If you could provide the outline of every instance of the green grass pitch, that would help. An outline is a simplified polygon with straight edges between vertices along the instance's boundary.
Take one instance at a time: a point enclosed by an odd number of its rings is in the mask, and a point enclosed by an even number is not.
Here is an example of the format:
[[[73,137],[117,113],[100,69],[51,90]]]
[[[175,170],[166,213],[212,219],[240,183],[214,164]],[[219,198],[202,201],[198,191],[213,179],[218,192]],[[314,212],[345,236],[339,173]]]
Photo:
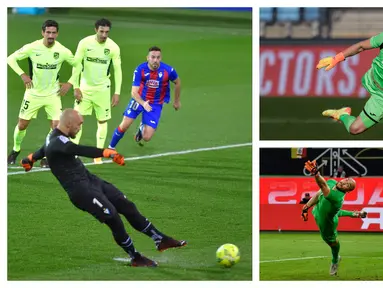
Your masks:
[[[352,115],[356,117],[360,114],[368,98],[364,99],[348,98],[343,97],[338,98],[300,97],[283,98],[275,97],[261,97],[260,102],[260,139],[263,140],[382,140],[382,124],[378,124],[361,134],[357,135],[350,135],[342,124],[322,116],[322,111],[329,109],[336,109],[347,106],[352,107]]]
[[[127,267],[125,263],[114,261],[113,257],[126,257],[124,251],[116,245],[108,228],[72,205],[64,191],[50,172],[43,172],[8,176],[8,280],[252,280],[252,147],[248,145],[243,147],[129,161],[124,168],[113,164],[89,166],[89,170],[120,188],[157,227],[172,236],[190,242],[185,248],[157,253],[151,239],[133,230],[125,220],[126,227],[138,250],[159,262],[158,269],[139,269]],[[181,110],[176,113],[170,104],[165,106],[157,133],[148,145],[140,147],[132,141],[137,124],[129,130],[119,144],[118,151],[127,157],[141,156],[184,150],[252,142],[252,45],[251,16],[241,16],[240,24],[226,25],[214,21],[213,15],[202,26],[196,13],[194,19],[176,24],[154,19],[146,22],[120,16],[102,15],[111,19],[113,26],[109,36],[120,45],[123,64],[123,83],[119,106],[112,110],[112,118],[109,123],[107,145],[114,130],[121,121],[123,112],[129,100],[133,69],[140,63],[145,61],[148,47],[158,44],[163,50],[163,61],[175,67],[182,81]],[[25,44],[40,38],[41,23],[48,18],[56,19],[60,25],[59,41],[74,52],[80,39],[93,33],[94,22],[100,15],[62,15],[24,16],[8,15],[8,55]],[[21,79],[8,67],[8,153],[13,147],[13,133],[24,91]],[[37,119],[31,122],[22,146],[21,156],[25,156],[41,146],[49,130],[45,112],[41,109]],[[235,243],[241,251],[241,262],[229,269],[218,267],[215,258],[215,250],[223,243]],[[96,122],[94,116],[85,117],[81,144],[96,145]],[[71,90],[63,99],[63,107],[73,107],[74,98]],[[70,66],[64,63],[59,81],[66,81],[70,76]],[[8,174],[20,171],[16,165],[8,168]],[[20,65],[27,71],[27,64],[24,60]]]
[[[312,281],[319,280],[383,280],[383,263],[382,236],[378,233],[353,233],[339,232],[339,240],[341,244],[340,254],[342,258],[339,268],[337,276],[330,276],[329,271],[331,260],[331,250],[322,240],[319,233],[311,232],[304,233],[300,232],[293,233],[283,232],[261,232],[260,237],[260,280],[308,280]]]

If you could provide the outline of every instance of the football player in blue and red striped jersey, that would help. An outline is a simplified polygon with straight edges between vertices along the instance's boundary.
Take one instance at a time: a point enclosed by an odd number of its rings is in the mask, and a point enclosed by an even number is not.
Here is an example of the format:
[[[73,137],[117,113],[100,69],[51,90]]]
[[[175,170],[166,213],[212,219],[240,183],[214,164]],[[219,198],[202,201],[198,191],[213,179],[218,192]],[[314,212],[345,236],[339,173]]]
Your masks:
[[[134,72],[132,88],[131,93],[132,97],[123,115],[123,119],[120,125],[115,129],[109,148],[114,149],[125,133],[137,117],[142,113],[142,120],[138,130],[134,137],[136,142],[142,145],[142,140],[149,141],[153,136],[159,123],[164,102],[169,104],[170,98],[170,81],[175,84],[174,99],[173,106],[176,111],[181,108],[180,98],[181,82],[175,69],[169,65],[161,62],[161,48],[154,46],[149,49],[149,53],[147,57],[147,61],[139,65]]]

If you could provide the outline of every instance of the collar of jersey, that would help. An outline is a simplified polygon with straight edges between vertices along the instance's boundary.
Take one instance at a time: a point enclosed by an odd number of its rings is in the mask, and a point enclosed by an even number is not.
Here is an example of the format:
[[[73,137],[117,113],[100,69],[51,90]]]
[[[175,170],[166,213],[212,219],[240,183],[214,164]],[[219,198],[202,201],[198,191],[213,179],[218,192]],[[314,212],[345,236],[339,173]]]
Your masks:
[[[94,39],[95,40],[97,44],[101,45],[105,45],[107,40],[109,39],[109,37],[104,41],[106,42],[101,43],[97,41],[97,34],[95,34]]]
[[[44,42],[44,38],[41,39],[41,44],[47,49],[51,49],[55,47],[56,43],[56,39],[55,41],[53,45],[54,46],[49,47],[45,46],[43,42]]]

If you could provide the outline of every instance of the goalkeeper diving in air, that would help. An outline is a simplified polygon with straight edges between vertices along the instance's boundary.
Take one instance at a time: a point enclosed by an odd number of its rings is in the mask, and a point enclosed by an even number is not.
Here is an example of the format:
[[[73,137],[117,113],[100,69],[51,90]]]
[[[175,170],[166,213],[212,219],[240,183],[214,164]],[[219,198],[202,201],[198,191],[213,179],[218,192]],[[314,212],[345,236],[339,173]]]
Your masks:
[[[329,71],[339,63],[343,61],[347,58],[355,55],[367,50],[378,48],[380,51],[373,61],[370,69],[366,72],[362,78],[362,83],[364,87],[369,93],[370,97],[358,117],[351,116],[351,107],[344,107],[338,110],[334,109],[326,110],[322,112],[323,116],[332,118],[343,123],[346,129],[350,134],[355,135],[362,133],[376,124],[383,118],[383,36],[383,32],[377,35],[365,40],[352,45],[342,52],[338,53],[335,57],[327,57],[320,60],[316,67],[318,69],[325,68],[325,71]]]
[[[308,210],[315,205],[312,213],[314,217],[322,238],[330,247],[332,252],[332,260],[330,268],[330,275],[334,276],[337,274],[340,261],[341,258],[339,254],[340,248],[340,243],[337,237],[337,229],[339,217],[366,218],[368,212],[362,211],[351,211],[341,210],[344,200],[346,194],[354,190],[356,186],[355,180],[351,178],[345,178],[338,182],[333,179],[325,180],[320,174],[317,168],[316,160],[313,161],[307,161],[305,164],[305,169],[309,171],[314,177],[320,189],[304,206],[302,212],[302,217],[304,221],[308,221]]]

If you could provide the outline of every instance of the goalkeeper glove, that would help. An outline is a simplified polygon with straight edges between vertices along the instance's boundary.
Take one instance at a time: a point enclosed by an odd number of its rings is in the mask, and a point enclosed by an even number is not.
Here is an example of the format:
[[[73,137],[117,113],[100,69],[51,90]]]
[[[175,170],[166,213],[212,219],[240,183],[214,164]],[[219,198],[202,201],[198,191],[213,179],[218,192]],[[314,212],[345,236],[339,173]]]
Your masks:
[[[26,172],[30,171],[33,167],[33,164],[37,161],[32,158],[33,154],[32,153],[30,154],[25,158],[20,161],[21,166],[24,168],[25,172]]]
[[[325,71],[329,71],[330,70],[334,67],[340,62],[344,61],[345,59],[345,57],[343,53],[342,52],[333,57],[327,57],[320,60],[316,67],[318,69],[325,68]]]
[[[302,214],[301,214],[303,221],[308,221],[308,213],[309,207],[306,205],[305,204],[302,210]]]
[[[305,164],[305,169],[309,171],[311,175],[315,175],[320,172],[319,171],[317,168],[317,164],[315,159],[314,161],[310,162],[312,161],[307,161]]]
[[[363,211],[355,211],[353,212],[353,216],[357,218],[366,218],[367,214],[367,212],[362,210]]]
[[[114,162],[121,166],[124,166],[125,164],[125,160],[123,156],[116,151],[112,149],[104,149],[103,152],[103,157],[106,158],[112,158]]]

